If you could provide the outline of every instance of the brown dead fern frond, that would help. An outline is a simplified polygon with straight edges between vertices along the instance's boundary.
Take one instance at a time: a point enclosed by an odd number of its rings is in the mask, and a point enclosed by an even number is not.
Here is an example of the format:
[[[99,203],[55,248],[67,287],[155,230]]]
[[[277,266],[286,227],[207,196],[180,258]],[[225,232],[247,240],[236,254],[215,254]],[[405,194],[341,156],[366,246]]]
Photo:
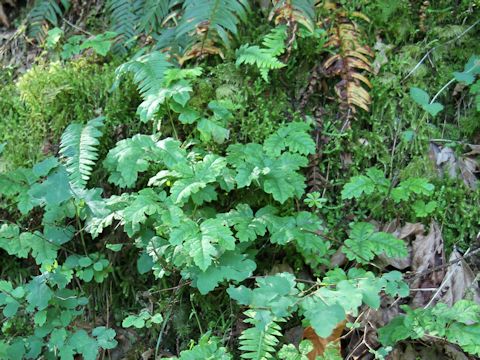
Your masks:
[[[374,56],[373,52],[363,41],[363,34],[356,22],[351,19],[354,17],[366,18],[363,14],[356,13],[349,15],[342,11],[337,11],[331,21],[325,23],[324,26],[328,26],[327,31],[329,35],[329,39],[324,46],[334,51],[322,64],[323,72],[327,77],[340,79],[335,86],[335,90],[340,102],[340,110],[347,121],[357,113],[358,108],[362,109],[368,112],[370,110],[371,98],[368,90],[373,87],[366,75],[372,72],[372,60]]]

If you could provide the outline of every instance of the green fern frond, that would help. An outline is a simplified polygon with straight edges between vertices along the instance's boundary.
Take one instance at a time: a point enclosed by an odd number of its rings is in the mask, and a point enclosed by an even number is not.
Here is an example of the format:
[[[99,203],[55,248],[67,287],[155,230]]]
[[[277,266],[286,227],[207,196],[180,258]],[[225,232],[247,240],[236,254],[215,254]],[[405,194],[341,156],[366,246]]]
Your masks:
[[[69,1],[67,0],[62,1],[60,5],[57,0],[37,0],[27,16],[27,20],[29,25],[28,30],[28,35],[33,38],[40,39],[45,35],[45,30],[44,28],[47,23],[49,23],[54,26],[58,26],[58,20],[63,14],[64,10],[68,9],[70,5]]]
[[[230,35],[236,35],[238,31],[237,25],[241,21],[245,21],[249,6],[247,0],[186,0],[183,5],[184,13],[178,26],[175,31],[175,36],[177,40],[189,35],[192,39],[186,47],[184,53],[182,61],[208,54],[223,54],[217,45],[219,43],[228,47],[230,43]]]
[[[138,112],[142,121],[146,121],[150,119],[156,111],[160,103],[159,100],[162,90],[164,90],[164,79],[166,70],[171,69],[174,65],[168,61],[164,53],[158,52],[154,52],[135,58],[121,65],[116,71],[117,79],[114,85],[114,89],[118,85],[119,79],[126,73],[132,73],[134,81],[137,85],[144,102],[139,106]]]
[[[177,0],[143,0],[141,6],[141,10],[139,14],[139,26],[142,32],[149,34],[157,32],[161,29],[163,20],[164,20],[171,10],[178,2]]]
[[[91,175],[93,166],[98,158],[98,151],[99,139],[102,134],[101,129],[103,126],[104,117],[99,117],[89,121],[86,125],[76,123],[70,124],[62,135],[60,147],[60,154],[66,159],[66,168],[69,174],[70,180],[73,185],[81,188],[85,187]]]
[[[157,94],[162,87],[165,71],[174,65],[167,61],[165,54],[158,52],[153,52],[148,54],[135,58],[123,64],[116,69],[117,81],[117,85],[119,79],[126,73],[132,73],[141,95],[145,98],[148,96]]]
[[[250,310],[244,313],[249,317],[244,322],[254,325],[244,330],[239,338],[240,344],[239,349],[242,351],[241,358],[246,359],[262,360],[273,359],[276,352],[276,347],[279,342],[278,337],[282,336],[280,326],[275,321],[271,321],[263,330],[259,325],[258,322],[254,317],[256,311]]]
[[[228,45],[228,33],[237,34],[237,25],[240,20],[245,20],[248,8],[249,10],[248,2],[244,0],[186,0],[183,5],[184,13],[182,20],[177,29],[177,37],[180,37],[188,33],[192,33],[197,30],[199,26],[208,26],[206,33],[213,30],[217,32],[224,42]]]
[[[266,48],[261,48],[255,45],[251,46],[247,44],[242,45],[236,52],[236,58],[237,56],[236,65],[238,66],[244,63],[257,66],[260,71],[262,78],[268,83],[268,74],[269,70],[282,68],[286,65],[276,57],[285,51],[285,44],[286,34],[284,25],[279,27],[274,29],[263,39],[263,44]]]
[[[118,52],[118,48],[129,47],[129,41],[135,38],[138,34],[137,26],[140,20],[138,14],[141,9],[141,2],[137,0],[109,0],[107,4],[107,8],[110,14],[110,29],[119,35],[119,46],[116,47]]]
[[[286,30],[286,26],[282,25],[271,30],[270,33],[265,36],[262,42],[265,48],[269,49],[269,53],[273,56],[278,56],[282,54],[285,50]]]

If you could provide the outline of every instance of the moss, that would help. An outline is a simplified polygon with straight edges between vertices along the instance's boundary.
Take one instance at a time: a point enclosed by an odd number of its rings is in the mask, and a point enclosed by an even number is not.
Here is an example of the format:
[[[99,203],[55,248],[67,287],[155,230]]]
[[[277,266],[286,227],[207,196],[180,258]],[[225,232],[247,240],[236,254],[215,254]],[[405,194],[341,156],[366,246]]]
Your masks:
[[[0,124],[0,142],[7,142],[5,161],[9,167],[31,165],[47,154],[56,152],[61,133],[70,122],[85,122],[100,115],[106,116],[106,124],[109,129],[108,133],[123,137],[138,130],[139,125],[135,118],[135,113],[139,100],[135,87],[129,83],[122,84],[121,90],[110,92],[115,76],[114,71],[117,64],[99,64],[90,62],[86,57],[66,64],[56,63],[35,66],[22,76],[15,85],[9,85],[0,90],[0,109],[4,115],[3,120]],[[112,146],[116,137],[109,137],[105,142],[104,146]],[[122,125],[122,130],[116,132],[114,128]]]
[[[262,80],[258,74],[252,75],[245,73],[245,68],[240,69],[233,63],[224,63],[213,68],[211,72],[212,76],[211,82],[215,90],[215,97],[219,99],[223,98],[227,98],[237,105],[239,109],[235,114],[235,120],[231,125],[231,131],[232,141],[245,143],[250,142],[256,142],[261,143],[264,139],[278,128],[284,122],[293,120],[295,116],[293,109],[288,96],[284,89],[273,82],[269,84]],[[262,98],[262,102],[257,100]]]

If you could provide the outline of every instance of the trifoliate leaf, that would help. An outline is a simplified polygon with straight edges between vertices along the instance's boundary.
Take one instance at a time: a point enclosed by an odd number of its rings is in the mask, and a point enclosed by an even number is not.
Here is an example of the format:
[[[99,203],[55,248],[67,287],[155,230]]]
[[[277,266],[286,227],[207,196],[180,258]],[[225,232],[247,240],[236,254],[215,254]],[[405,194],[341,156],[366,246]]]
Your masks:
[[[205,188],[208,184],[216,181],[217,177],[221,175],[226,165],[226,159],[212,154],[208,154],[202,161],[193,164],[189,166],[185,165],[176,168],[179,175],[180,179],[176,181],[171,188],[171,196],[176,204],[180,204],[186,201],[189,197]]]
[[[480,75],[480,57],[477,55],[472,55],[465,66],[463,72],[454,72],[453,74],[455,79],[466,84],[467,85],[471,85],[475,80],[476,75]]]
[[[229,137],[229,130],[218,123],[208,118],[204,118],[199,121],[197,125],[197,129],[200,133],[201,137],[204,141],[208,141],[212,140],[217,143],[220,144],[224,143]]]
[[[33,278],[26,286],[28,292],[26,298],[28,302],[31,309],[37,308],[40,311],[47,308],[49,301],[53,298],[53,293],[51,289],[47,286],[46,281],[46,277],[42,275]]]
[[[295,277],[289,273],[282,273],[257,279],[258,288],[255,288],[254,290],[241,286],[237,288],[229,287],[227,291],[231,298],[243,305],[247,305],[256,310],[255,318],[264,329],[273,318],[289,316],[296,308],[298,291],[295,287]]]
[[[251,276],[256,267],[255,262],[247,258],[246,255],[231,251],[225,253],[219,258],[217,263],[209,267],[206,271],[202,272],[198,271],[193,273],[196,280],[196,286],[199,290],[201,294],[206,294],[214,289],[222,281],[227,280],[242,281],[248,277]]]
[[[106,56],[114,42],[114,38],[118,35],[114,32],[105,32],[105,33],[97,35],[86,40],[81,44],[80,49],[82,50],[90,48],[94,50],[98,54],[102,56]]]
[[[110,329],[103,326],[101,326],[94,329],[93,328],[92,334],[96,339],[99,346],[104,349],[112,349],[116,347],[117,345],[117,340],[115,340],[116,332],[112,329]]]
[[[375,189],[375,182],[370,178],[361,174],[360,176],[356,176],[352,177],[348,183],[344,187],[341,193],[342,199],[346,199],[359,198],[364,194],[368,195],[373,193]]]
[[[355,260],[360,263],[367,263],[373,259],[375,255],[378,255],[382,253],[389,257],[404,257],[408,255],[405,243],[401,240],[394,237],[392,234],[383,232],[376,232],[374,227],[371,223],[359,222],[361,223],[356,223],[351,226],[352,229],[350,233],[349,238],[345,241],[345,245],[342,250],[350,260]]]
[[[164,192],[157,193],[152,188],[146,188],[141,190],[134,196],[134,200],[129,206],[125,207],[121,213],[127,234],[131,236],[140,229],[140,224],[146,223],[147,217],[162,212],[163,208],[162,202],[165,200],[166,196]]]
[[[96,360],[98,353],[99,347],[97,343],[93,338],[89,336],[85,330],[78,330],[69,338],[68,345],[75,349],[77,353],[82,355],[84,360]]]
[[[430,115],[435,116],[444,109],[444,106],[440,103],[437,102],[428,104],[422,106],[422,108],[430,114]]]
[[[344,309],[338,304],[327,304],[320,299],[315,297],[307,297],[300,304],[305,318],[320,337],[326,338],[331,335],[332,331],[334,330],[338,323],[344,320],[346,316]]]

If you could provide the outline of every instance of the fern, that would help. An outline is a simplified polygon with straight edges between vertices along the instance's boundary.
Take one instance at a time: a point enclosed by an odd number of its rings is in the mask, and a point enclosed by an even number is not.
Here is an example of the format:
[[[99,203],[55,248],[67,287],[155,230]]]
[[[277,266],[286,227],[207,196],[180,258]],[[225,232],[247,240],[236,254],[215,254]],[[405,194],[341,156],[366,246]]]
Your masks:
[[[480,80],[477,80],[477,82],[471,86],[470,91],[471,93],[475,95],[474,101],[477,113],[478,112],[480,112]]]
[[[236,54],[237,59],[235,64],[238,66],[244,63],[246,64],[255,65],[259,68],[262,78],[268,83],[268,74],[269,70],[282,68],[286,65],[276,57],[282,54],[285,50],[286,29],[285,26],[280,26],[274,29],[267,35],[265,37],[263,41],[264,48],[260,48],[259,46],[250,46],[247,44],[242,45],[237,51]]]
[[[148,54],[135,58],[123,64],[116,70],[117,80],[113,87],[116,87],[120,78],[126,73],[132,73],[134,81],[137,85],[141,95],[144,100],[140,106],[138,112],[143,114],[154,113],[159,104],[156,100],[161,92],[164,84],[163,81],[166,70],[173,67],[164,54],[160,52],[153,52]],[[142,116],[142,120],[147,120],[150,116],[146,115]]]
[[[230,41],[230,35],[236,35],[238,22],[246,20],[246,16],[249,9],[248,1],[244,0],[186,0],[183,5],[184,12],[181,21],[176,29],[176,38],[178,39],[187,35],[192,36],[192,40],[186,49],[180,62],[182,63],[189,59],[202,56],[206,54],[223,54],[217,44],[220,43],[229,47]]]
[[[173,6],[179,2],[175,0],[142,0],[139,6],[140,10],[136,12],[139,19],[138,27],[141,32],[148,34],[154,33],[160,31],[163,21],[170,11]]]
[[[81,188],[85,187],[89,179],[92,172],[92,168],[98,158],[98,151],[99,139],[102,134],[101,129],[103,126],[104,117],[100,117],[91,120],[84,126],[78,123],[70,124],[62,135],[61,139],[60,150],[61,155],[66,159],[66,168],[69,174],[71,183],[75,186]]]
[[[28,35],[38,40],[44,37],[46,33],[47,23],[49,23],[54,26],[58,26],[58,20],[63,14],[63,12],[69,8],[70,4],[69,0],[62,0],[60,5],[57,0],[37,0],[27,16],[27,20],[29,25],[28,31]]]
[[[255,311],[251,310],[245,312],[245,314],[248,318],[243,322],[254,325],[244,330],[239,338],[240,344],[239,349],[242,351],[241,358],[246,359],[264,360],[265,359],[274,359],[274,354],[276,354],[276,347],[279,342],[278,337],[282,336],[281,329],[279,325],[275,321],[271,321],[263,328],[254,317],[255,317]]]
[[[365,87],[369,88],[373,87],[364,72],[372,72],[371,60],[374,56],[372,50],[367,46],[363,44],[362,34],[359,29],[358,25],[343,12],[338,12],[334,19],[334,23],[329,30],[329,41],[324,45],[338,50],[326,59],[322,66],[324,74],[329,77],[340,77],[340,81],[335,86],[335,91],[340,101],[340,108],[344,116],[348,120],[360,108],[366,111],[370,110],[371,97]],[[364,15],[356,13],[358,17],[365,19]]]
[[[138,35],[137,26],[140,20],[137,13],[139,12],[141,3],[137,0],[109,0],[107,4],[107,8],[110,14],[110,29],[119,35],[118,42],[116,47],[117,51],[122,52],[122,49],[130,47],[132,39]]]
[[[270,13],[269,19],[275,19],[275,23],[289,24],[296,27],[296,23],[301,24],[311,31],[314,29],[315,12],[314,1],[308,0],[273,0],[274,5]]]
[[[281,24],[286,26],[286,57],[287,59],[290,55],[296,39],[299,28],[299,24],[311,32],[313,32],[315,28],[315,9],[313,0],[273,0],[274,5],[269,16],[269,20],[274,19],[276,25]]]

